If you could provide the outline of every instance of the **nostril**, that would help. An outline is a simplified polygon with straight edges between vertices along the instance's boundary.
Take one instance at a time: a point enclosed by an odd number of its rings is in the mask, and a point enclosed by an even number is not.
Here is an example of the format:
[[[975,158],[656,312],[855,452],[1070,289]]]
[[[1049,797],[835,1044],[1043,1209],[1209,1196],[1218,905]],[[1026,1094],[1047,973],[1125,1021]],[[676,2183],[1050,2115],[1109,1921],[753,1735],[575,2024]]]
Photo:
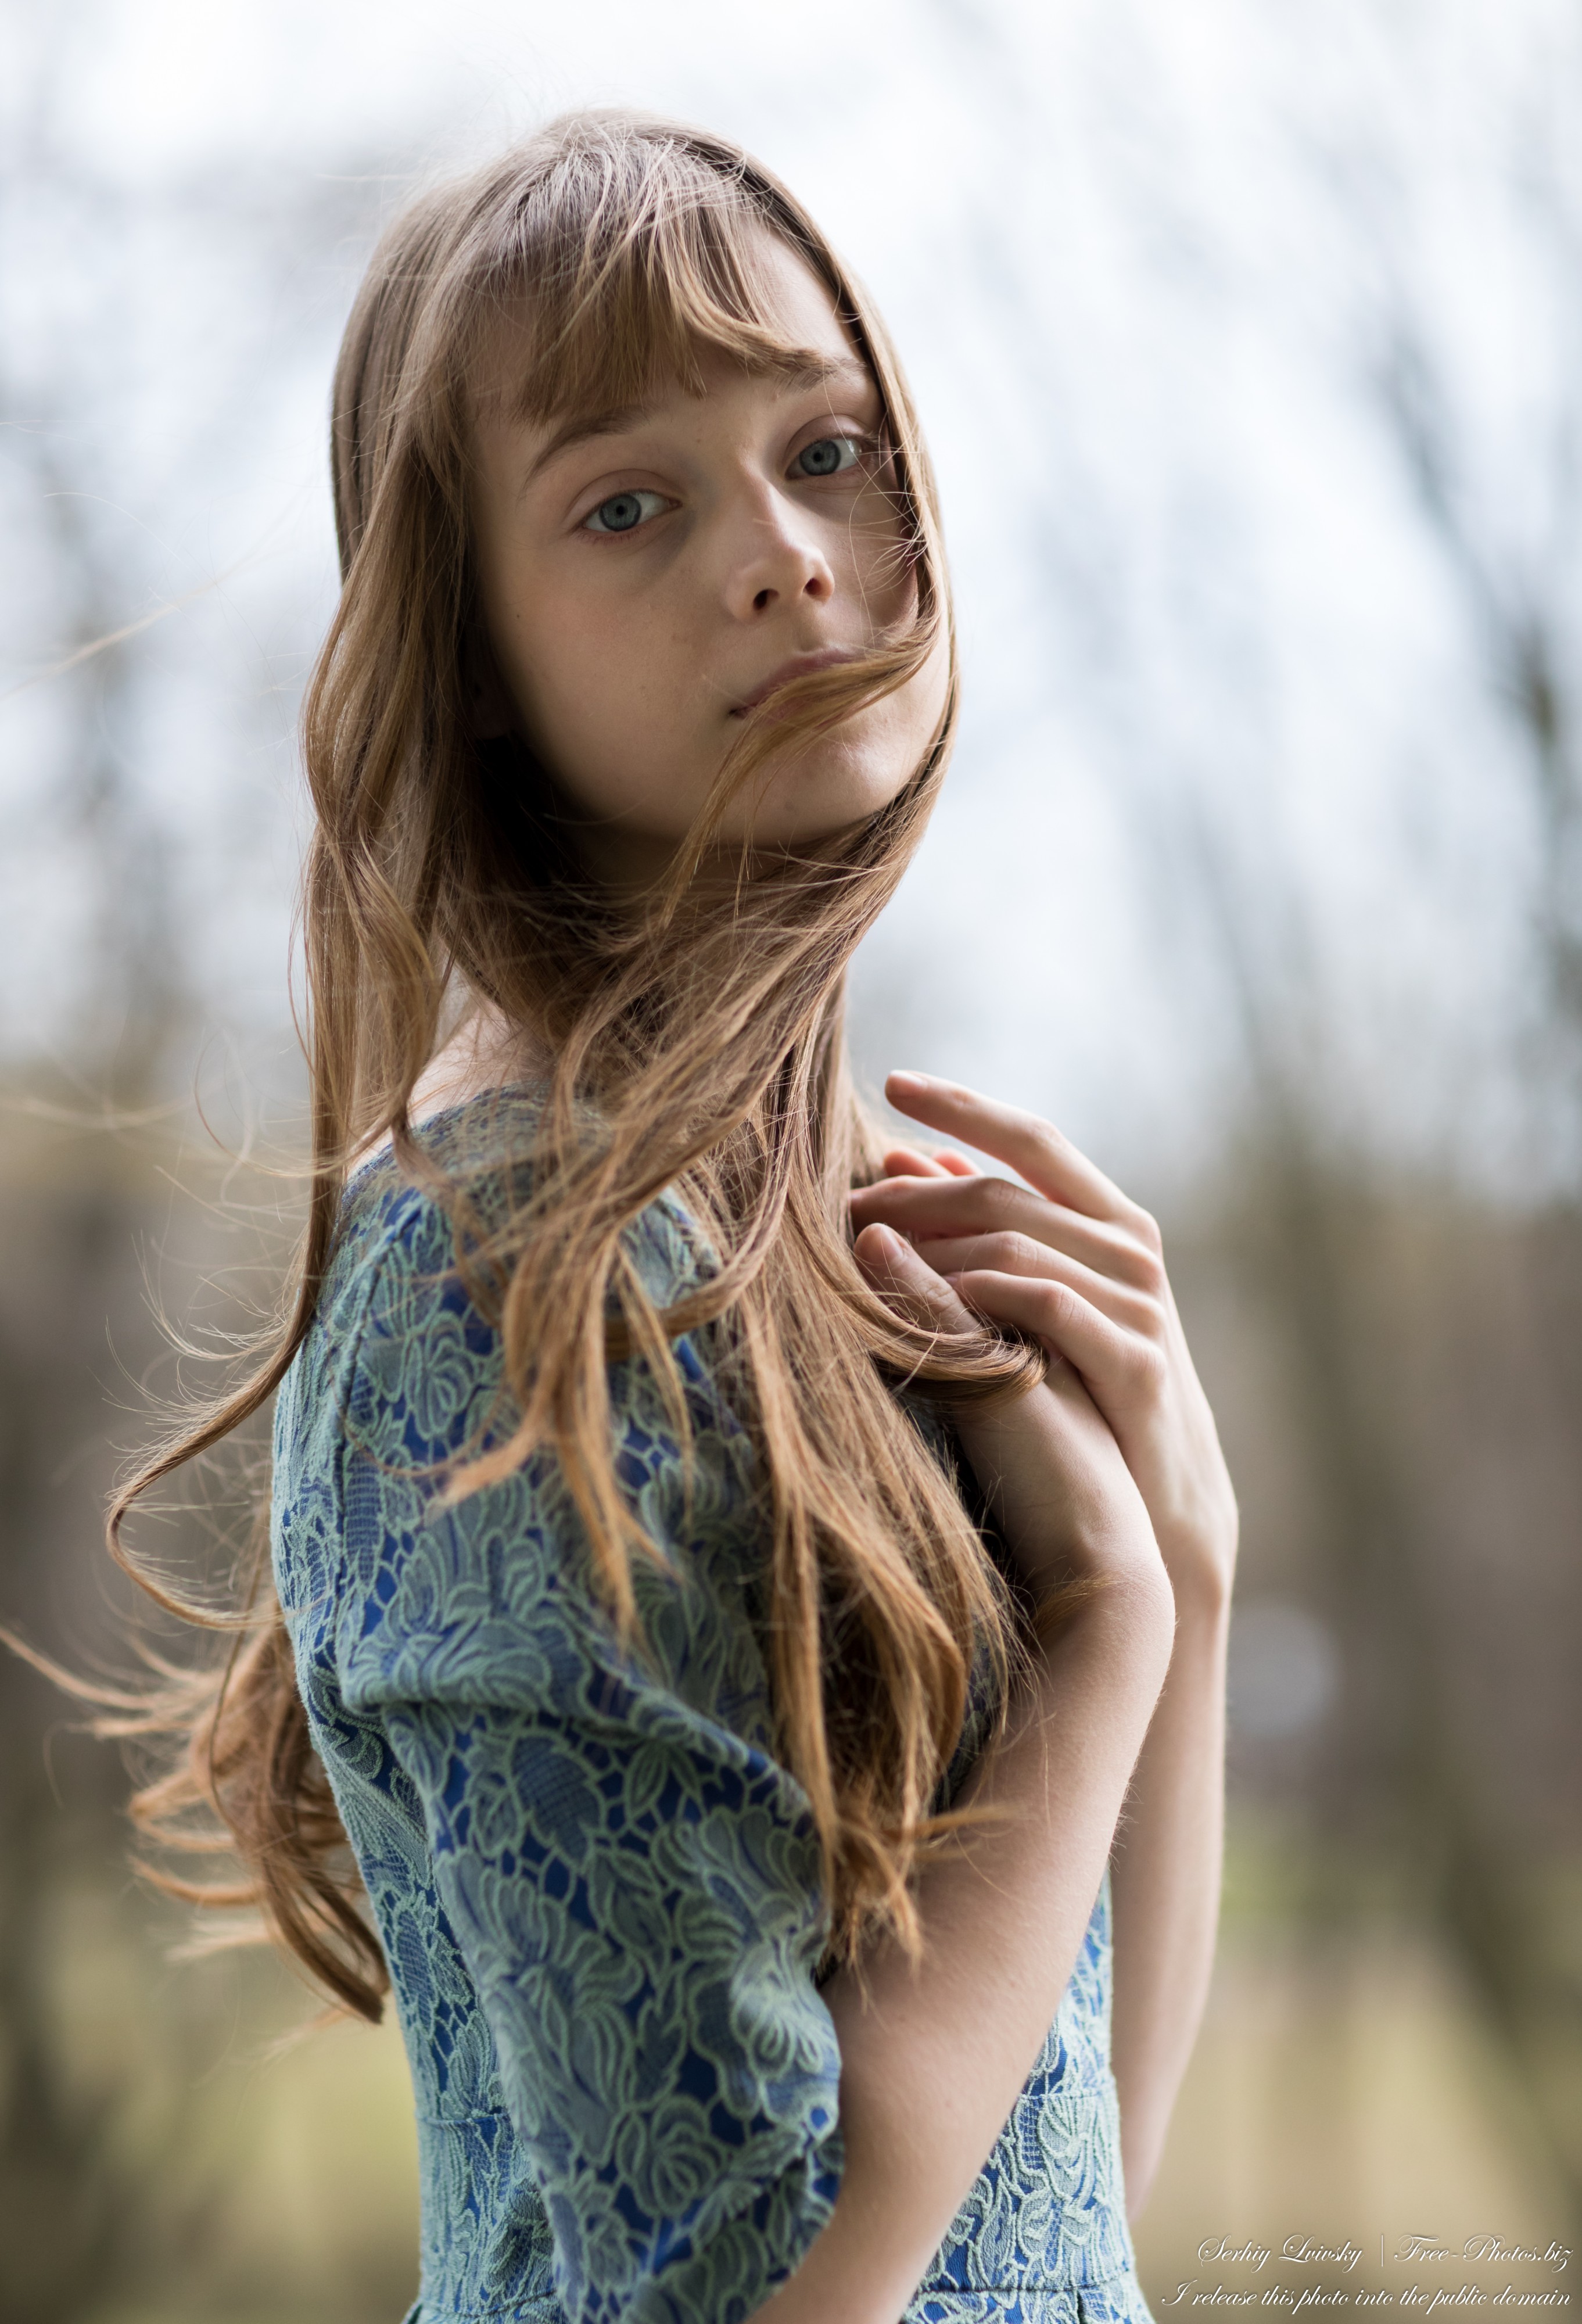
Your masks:
[[[762,612],[770,603],[773,592],[766,587],[757,593],[753,601],[755,610]]]

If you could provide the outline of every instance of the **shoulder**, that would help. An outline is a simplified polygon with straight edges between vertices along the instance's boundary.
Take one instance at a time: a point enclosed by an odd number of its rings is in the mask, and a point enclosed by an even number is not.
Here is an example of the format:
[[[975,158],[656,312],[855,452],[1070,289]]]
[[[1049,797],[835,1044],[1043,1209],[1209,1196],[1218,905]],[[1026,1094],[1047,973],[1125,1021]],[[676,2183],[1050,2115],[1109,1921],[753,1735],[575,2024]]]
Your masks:
[[[336,1240],[312,1327],[280,1391],[275,1453],[282,1471],[319,1471],[357,1451],[417,1468],[486,1450],[511,1425],[501,1336],[491,1300],[475,1296],[478,1276],[462,1263],[458,1244],[499,1224],[532,1194],[538,1102],[531,1092],[499,1091],[466,1102],[419,1125],[419,1139],[443,1176],[439,1182],[409,1175],[388,1152],[359,1171],[346,1189]],[[677,1195],[665,1190],[627,1227],[625,1251],[650,1299],[662,1307],[683,1296],[713,1268],[714,1255]],[[637,1487],[634,1462],[648,1480],[674,1467],[660,1387],[639,1355],[611,1362],[610,1398],[625,1483]],[[721,1395],[712,1335],[698,1333],[674,1343],[695,1434],[740,1434]]]
[[[354,1175],[346,1190],[337,1242],[320,1310],[325,1318],[354,1313],[371,1304],[392,1324],[453,1309],[466,1300],[456,1263],[458,1231],[470,1222],[490,1232],[532,1194],[540,1100],[532,1089],[493,1090],[447,1109],[418,1126],[418,1141],[443,1176],[443,1185],[408,1177],[389,1151]],[[665,1305],[695,1285],[713,1265],[713,1253],[677,1196],[666,1189],[630,1224],[623,1240],[649,1296]]]
[[[501,1415],[504,1364],[501,1334],[476,1302],[458,1260],[456,1194],[486,1231],[531,1194],[539,1103],[530,1090],[500,1090],[464,1102],[418,1125],[418,1139],[445,1176],[442,1185],[413,1179],[388,1151],[355,1173],[345,1192],[336,1242],[313,1323],[281,1386],[275,1413],[276,1479],[308,1480],[340,1462],[350,1442],[418,1464],[446,1460]],[[677,1197],[666,1191],[626,1231],[627,1251],[650,1298],[664,1306],[685,1294],[713,1266],[713,1255]],[[705,1347],[685,1341],[676,1351],[691,1390],[712,1397],[712,1370]],[[611,1368],[614,1403],[647,1400],[641,1364],[629,1362]]]
[[[442,1175],[442,1181],[409,1177],[388,1150],[354,1173],[345,1191],[335,1248],[318,1303],[316,1329],[329,1356],[363,1358],[372,1340],[463,1342],[480,1360],[492,1351],[495,1334],[484,1324],[458,1261],[458,1236],[498,1227],[533,1192],[539,1097],[529,1089],[501,1089],[464,1101],[418,1125],[418,1141]],[[666,1189],[626,1229],[625,1248],[650,1298],[663,1307],[696,1286],[715,1263],[707,1243],[676,1194]]]
[[[609,1646],[583,1512],[557,1453],[547,1444],[453,1501],[446,1490],[453,1469],[504,1443],[517,1419],[498,1328],[474,1303],[456,1261],[455,1222],[438,1193],[408,1180],[388,1157],[362,1173],[352,1188],[318,1319],[277,1409],[275,1501],[281,1603],[323,1600],[348,1699],[560,1702],[600,1687]],[[685,1450],[662,1385],[639,1354],[610,1364],[610,1449],[617,1493],[664,1563],[636,1559],[632,1578],[639,1610],[663,1674],[666,1716],[721,1715],[758,1733],[760,1685],[745,1595],[759,1530],[752,1442],[728,1406],[704,1333],[675,1343],[687,1417]],[[662,1194],[632,1223],[627,1246],[653,1298],[675,1297],[708,1257],[679,1201]],[[495,1203],[529,1191],[501,1177],[524,1167],[520,1144],[484,1158],[472,1142],[466,1191],[486,1217]]]
[[[435,1179],[409,1177],[390,1148],[353,1174],[345,1189],[332,1259],[319,1303],[319,1319],[337,1337],[365,1321],[371,1307],[420,1312],[455,1302],[458,1213],[461,1207],[487,1231],[501,1223],[509,1209],[529,1196],[539,1108],[529,1091],[499,1090],[450,1106],[416,1126],[416,1141],[440,1176]]]

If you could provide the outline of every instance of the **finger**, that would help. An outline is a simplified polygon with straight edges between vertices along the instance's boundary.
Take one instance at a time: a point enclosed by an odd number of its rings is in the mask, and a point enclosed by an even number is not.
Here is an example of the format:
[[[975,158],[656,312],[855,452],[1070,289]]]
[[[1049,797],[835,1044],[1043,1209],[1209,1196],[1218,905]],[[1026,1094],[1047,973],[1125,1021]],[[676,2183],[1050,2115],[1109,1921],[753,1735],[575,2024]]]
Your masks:
[[[970,1176],[978,1175],[974,1166],[963,1156],[948,1150],[928,1156],[915,1148],[897,1147],[887,1150],[883,1157],[883,1167],[887,1176]]]
[[[939,1161],[915,1149],[905,1148],[895,1148],[886,1151],[883,1157],[883,1168],[886,1177],[934,1178],[947,1175]]]
[[[858,1235],[853,1249],[860,1267],[874,1288],[909,1320],[926,1329],[954,1334],[977,1333],[979,1323],[955,1290],[935,1273],[898,1234],[883,1224],[873,1224]]]
[[[1123,1330],[1157,1333],[1163,1320],[1158,1304],[1142,1292],[1098,1271],[1062,1251],[1019,1233],[996,1233],[942,1238],[917,1235],[914,1244],[921,1259],[943,1277],[952,1279],[964,1272],[990,1272],[1064,1283]]]
[[[1166,1354],[1154,1341],[1118,1326],[1067,1284],[987,1270],[968,1270],[953,1278],[954,1287],[967,1305],[993,1321],[1028,1333],[1072,1364],[1112,1425],[1159,1395],[1165,1383]]]
[[[1166,1276],[1156,1237],[1151,1243],[1130,1223],[1096,1218],[1053,1203],[1009,1180],[995,1176],[974,1176],[970,1181],[940,1177],[888,1179],[852,1193],[850,1213],[859,1226],[880,1220],[915,1241],[979,1235],[1011,1234],[1060,1251],[1098,1274],[1150,1296],[1164,1298]]]
[[[1104,1218],[1124,1217],[1136,1210],[1127,1196],[1052,1125],[1029,1113],[994,1102],[965,1087],[911,1073],[894,1073],[886,1079],[885,1095],[897,1111],[974,1147],[1016,1169],[1038,1193],[1090,1215]]]

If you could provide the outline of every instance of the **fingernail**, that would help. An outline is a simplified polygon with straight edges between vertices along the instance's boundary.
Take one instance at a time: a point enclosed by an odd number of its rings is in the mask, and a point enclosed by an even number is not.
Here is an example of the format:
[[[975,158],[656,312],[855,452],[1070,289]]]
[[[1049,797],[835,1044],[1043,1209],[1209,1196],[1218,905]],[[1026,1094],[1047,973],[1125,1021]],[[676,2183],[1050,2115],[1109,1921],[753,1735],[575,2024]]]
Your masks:
[[[926,1091],[931,1085],[929,1077],[914,1072],[896,1071],[888,1077],[888,1085],[908,1094],[920,1093]]]
[[[869,1243],[867,1263],[870,1265],[879,1264],[892,1270],[904,1268],[906,1260],[913,1255],[904,1238],[886,1225],[876,1223],[863,1230],[865,1236],[876,1239]]]

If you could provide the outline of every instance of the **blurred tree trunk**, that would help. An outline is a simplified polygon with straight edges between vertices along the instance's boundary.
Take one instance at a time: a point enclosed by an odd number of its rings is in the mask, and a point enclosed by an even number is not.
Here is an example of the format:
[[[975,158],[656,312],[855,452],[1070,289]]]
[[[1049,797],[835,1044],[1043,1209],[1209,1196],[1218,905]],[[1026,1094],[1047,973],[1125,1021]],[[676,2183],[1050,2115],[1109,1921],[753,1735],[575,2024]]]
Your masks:
[[[127,1590],[109,1610],[102,1533],[107,1402],[133,1408],[126,1441],[147,1434],[136,1385],[162,1344],[149,1306],[141,1249],[172,1213],[186,1230],[193,1218],[113,1126],[179,1102],[198,1021],[178,879],[185,848],[159,806],[143,726],[160,670],[148,625],[161,611],[155,484],[124,391],[152,233],[179,291],[181,252],[211,233],[225,241],[225,265],[248,281],[249,313],[276,366],[289,365],[271,281],[350,235],[364,239],[379,186],[353,163],[343,179],[240,162],[215,184],[118,184],[73,117],[75,55],[101,35],[99,11],[79,0],[40,11],[27,0],[0,0],[9,67],[0,88],[0,455],[21,571],[8,595],[5,659],[49,694],[43,761],[26,770],[27,838],[41,865],[72,867],[87,932],[80,956],[58,961],[72,999],[48,1029],[6,1027],[16,1065],[0,1101],[0,1185],[12,1177],[0,1231],[0,1618],[68,1665],[127,1675]],[[8,2324],[60,2324],[170,2277],[171,2220],[159,2184],[162,2154],[117,2135],[128,2097],[108,2075],[71,2080],[54,2018],[57,1919],[73,1881],[127,1894],[126,1778],[113,1750],[75,1748],[63,1797],[51,1778],[50,1739],[75,1715],[31,1673],[8,1660],[0,1673],[0,2311]],[[244,337],[216,361],[214,441],[185,436],[179,456],[217,481],[228,474],[260,349]],[[82,1118],[83,1133],[51,1146],[26,1119],[39,1102]],[[152,1953],[152,1917],[133,1891],[125,1941]],[[153,546],[145,569],[127,552],[133,522]],[[238,750],[253,745],[238,704]],[[236,393],[217,392],[229,358]]]
[[[108,1754],[87,1764],[73,1753],[71,1800],[64,1803],[51,1781],[45,1738],[62,1720],[62,1703],[38,1676],[11,1663],[0,1688],[0,2315],[19,2324],[62,2324],[81,2315],[106,2284],[133,2279],[142,2236],[142,2190],[108,2153],[109,2111],[104,2094],[69,2089],[62,2069],[52,1947],[57,1902],[68,1875],[86,1859],[109,1866],[125,1843],[115,1812],[124,1787]],[[112,1188],[83,1192],[69,1207],[21,1195],[12,1188],[0,1259],[7,1278],[0,1313],[0,1559],[5,1617],[23,1620],[30,1638],[74,1664],[83,1647],[68,1587],[83,1562],[64,1539],[53,1471],[95,1423],[93,1362],[101,1346],[106,1261],[125,1250],[130,1220]],[[42,1310],[31,1297],[40,1248],[48,1254],[51,1281]],[[23,1237],[33,1244],[34,1266],[17,1249]],[[77,1503],[76,1515],[91,1526],[92,1511]]]
[[[1531,1085],[1538,1102],[1550,1090],[1560,1099],[1569,1188],[1512,1249],[1539,1325],[1541,1388],[1557,1383],[1556,1419],[1574,1433],[1582,1420],[1582,636],[1575,574],[1582,547],[1582,221],[1575,210],[1575,171],[1512,125],[1534,248],[1553,259],[1554,314],[1576,364],[1550,438],[1541,438],[1546,532],[1531,545],[1495,537],[1501,504],[1475,490],[1476,455],[1458,427],[1450,376],[1415,297],[1409,272],[1397,259],[1378,320],[1371,370],[1378,410],[1431,540],[1463,600],[1494,700],[1503,712],[1526,784],[1539,848],[1529,916],[1539,968]],[[1481,1811],[1458,1757],[1456,1722],[1441,1676],[1425,1700],[1419,1745],[1407,1768],[1403,1806],[1423,1821],[1421,1852],[1435,1867],[1438,1910],[1519,2075],[1554,2166],[1569,2190],[1574,2227],[1582,2234],[1582,2127],[1573,2079],[1582,2062],[1582,1983],[1534,1915],[1541,1881],[1514,1820]],[[1419,1544],[1416,1612],[1424,1627],[1433,1617],[1423,1585],[1432,1545]],[[1513,1586],[1491,1542],[1491,1592]],[[1406,1543],[1399,1525],[1375,1529]],[[1573,1520],[1572,1555],[1582,1546]]]
[[[1394,1909],[1438,1929],[1496,2040],[1536,2146],[1568,2204],[1572,2227],[1582,2235],[1582,2147],[1568,2078],[1581,2061],[1582,1998],[1574,1945],[1559,1941],[1544,1869],[1555,1860],[1557,1835],[1489,1770],[1488,1738],[1468,1700],[1462,1668],[1488,1628],[1513,1634],[1515,1664],[1541,1616],[1529,1589],[1531,1532],[1520,1481],[1520,1447],[1503,1443],[1493,1399],[1479,1419],[1478,1462],[1508,1488],[1508,1536],[1485,1542],[1482,1592],[1437,1529],[1434,1500],[1418,1468],[1450,1455],[1462,1416],[1439,1405],[1424,1429],[1410,1407],[1411,1334],[1448,1317],[1484,1328],[1485,1348],[1467,1347],[1463,1369],[1485,1370],[1501,1335],[1498,1314],[1480,1315],[1467,1263],[1481,1238],[1500,1243],[1499,1259],[1521,1274],[1531,1264],[1520,1231],[1467,1212],[1430,1237],[1439,1292],[1412,1317],[1414,1279],[1403,1254],[1445,1199],[1439,1189],[1391,1186],[1380,1173],[1350,1169],[1283,1102],[1255,1150],[1241,1194],[1233,1250],[1285,1345],[1320,1503],[1315,1590],[1341,1644],[1345,1683],[1326,1757],[1323,1818],[1335,1842],[1325,1866],[1354,1864],[1362,1886],[1314,1896],[1320,1914],[1356,1924],[1373,1909],[1374,1868],[1388,1863]],[[1538,1327],[1522,1360],[1539,1381],[1554,1323],[1582,1346],[1573,1221],[1559,1226],[1571,1276],[1541,1319],[1531,1280],[1520,1296]],[[1577,1619],[1577,1523],[1561,1545],[1573,1571],[1567,1611]],[[1556,1702],[1548,1729],[1564,1748],[1569,1722]]]
[[[93,390],[91,368],[52,387],[14,376],[0,357],[0,410],[17,492],[44,553],[35,579],[55,622],[52,660],[68,666],[52,686],[69,706],[53,786],[40,795],[62,849],[90,892],[88,958],[79,963],[80,999],[66,1045],[71,1076],[48,1094],[87,1113],[134,1114],[163,1093],[166,1062],[189,1028],[182,945],[168,875],[174,853],[133,779],[131,729],[139,660],[133,641],[104,642],[127,622],[124,588],[97,524],[96,479],[76,473]],[[59,1796],[47,1759],[47,1737],[74,1716],[34,1674],[9,1664],[0,1689],[0,2316],[24,2324],[69,2324],[112,2287],[135,2286],[148,2247],[148,2190],[113,2142],[117,2092],[102,2079],[76,2089],[68,2082],[55,2015],[54,1926],[68,1878],[87,1863],[112,1878],[125,1858],[124,1777],[114,1753],[73,1754],[70,1799]],[[135,1242],[149,1216],[123,1145],[105,1131],[74,1145],[65,1179],[13,1185],[6,1209],[0,1318],[0,1616],[73,1668],[102,1628],[83,1600],[83,1581],[99,1560],[104,1461],[87,1468],[87,1491],[62,1489],[62,1476],[103,1434],[103,1397],[118,1356],[147,1359]],[[87,20],[69,7],[37,51],[37,77],[6,159],[5,193],[16,220],[32,220],[51,198],[110,243],[114,196],[64,157],[54,131],[68,40]],[[105,1333],[113,1317],[121,1344],[112,1355]]]

